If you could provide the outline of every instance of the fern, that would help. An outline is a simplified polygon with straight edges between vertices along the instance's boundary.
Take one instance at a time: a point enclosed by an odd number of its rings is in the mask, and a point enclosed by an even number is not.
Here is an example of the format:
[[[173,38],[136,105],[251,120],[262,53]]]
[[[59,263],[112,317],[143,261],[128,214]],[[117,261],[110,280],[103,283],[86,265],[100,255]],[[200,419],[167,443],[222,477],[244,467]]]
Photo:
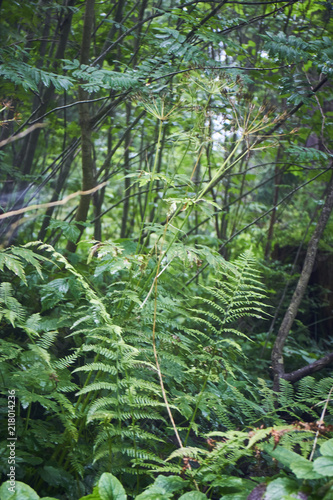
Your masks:
[[[5,266],[16,275],[17,275],[24,284],[27,285],[27,282],[25,270],[25,266],[27,263],[32,265],[33,267],[38,273],[41,278],[43,278],[41,266],[41,263],[50,262],[49,258],[36,254],[26,246],[24,247],[11,247],[4,250],[0,250],[0,271],[3,271]]]
[[[209,306],[206,310],[199,309],[198,312],[209,317],[213,324],[210,326],[214,333],[220,335],[225,332],[225,328],[228,324],[233,323],[241,318],[250,316],[258,318],[262,318],[265,314],[263,302],[266,298],[265,291],[259,280],[259,274],[255,267],[255,262],[250,252],[246,252],[235,261],[233,266],[228,265],[228,273],[220,270],[221,278],[215,280],[216,286],[212,287],[203,286],[202,288],[209,294],[214,296],[215,300],[204,297],[196,297],[197,300],[202,302]],[[229,328],[229,333],[234,333],[243,336],[245,335],[235,329],[231,330]],[[218,333],[217,328],[221,329]]]
[[[10,322],[13,327],[15,327],[15,322],[22,323],[25,318],[26,312],[24,308],[12,294],[12,287],[11,283],[3,282],[0,286],[0,322],[2,318],[3,318]]]
[[[61,359],[52,361],[52,366],[56,369],[62,370],[63,369],[68,367],[72,364],[76,362],[77,359],[79,354],[77,353],[72,354],[65,357]]]
[[[14,360],[18,357],[20,352],[22,351],[22,347],[13,342],[9,342],[3,339],[0,339],[0,363],[6,361]]]
[[[56,290],[60,299],[55,308],[74,290],[77,307],[69,322],[61,317],[51,321],[36,313],[14,320],[29,336],[28,345],[19,350],[11,349],[3,363],[8,373],[10,360],[20,358],[22,371],[15,370],[14,379],[21,404],[29,411],[36,406],[51,415],[53,425],[60,425],[63,431],[61,441],[51,444],[60,466],[81,476],[91,459],[99,470],[107,468],[114,473],[141,474],[146,471],[180,472],[179,464],[166,464],[164,460],[168,455],[170,461],[181,458],[198,460],[200,471],[210,471],[215,474],[236,469],[239,461],[245,457],[252,460],[254,450],[247,446],[249,434],[235,429],[264,424],[264,430],[251,442],[254,446],[272,438],[266,426],[283,425],[283,421],[275,406],[277,395],[262,381],[258,389],[252,381],[244,382],[240,360],[244,355],[239,341],[252,342],[238,325],[248,317],[264,317],[266,296],[254,258],[247,252],[233,263],[218,267],[210,285],[198,286],[202,293],[192,297],[188,291],[175,296],[167,271],[161,275],[156,303],[156,315],[154,324],[154,303],[148,300],[144,308],[140,307],[147,291],[140,285],[136,286],[134,294],[122,298],[123,289],[120,281],[113,283],[104,297],[100,297],[81,273],[51,247],[37,242],[29,245],[48,254],[47,263],[61,269],[62,275],[39,288],[42,298]],[[278,398],[281,408],[297,419],[301,412],[318,415],[318,411],[309,408],[310,401],[315,405],[325,398],[330,379],[317,386],[310,378],[306,384],[303,380],[294,394],[291,384],[285,383]],[[155,328],[155,340],[167,397],[179,432],[186,446],[172,451],[174,447],[164,436],[169,423],[155,364],[152,342],[153,323]],[[298,445],[305,456],[308,451],[311,433],[306,434],[303,442],[294,432],[286,433],[280,439],[289,450]],[[70,352],[58,360],[54,354],[62,324],[66,324],[67,339],[73,342]],[[208,424],[218,430],[207,438],[223,439],[211,452],[197,444]],[[19,301],[11,303],[12,290],[7,284],[1,298],[14,309],[20,306]],[[27,429],[36,424],[28,417],[25,423]],[[87,434],[90,443],[81,444]],[[34,265],[32,259],[24,265]],[[308,401],[301,397],[302,390]]]

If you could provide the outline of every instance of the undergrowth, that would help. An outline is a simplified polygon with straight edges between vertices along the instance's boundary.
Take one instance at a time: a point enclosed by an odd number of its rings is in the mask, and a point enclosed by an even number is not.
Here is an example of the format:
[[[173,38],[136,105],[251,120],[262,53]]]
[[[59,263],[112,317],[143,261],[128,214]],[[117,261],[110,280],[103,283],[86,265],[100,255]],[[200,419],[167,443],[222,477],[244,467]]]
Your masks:
[[[311,377],[303,378],[296,387],[283,380],[280,393],[274,394],[269,381],[246,373],[245,345],[255,345],[258,332],[246,327],[255,318],[263,321],[268,315],[266,295],[256,261],[248,251],[231,263],[214,254],[215,273],[210,283],[184,286],[183,271],[189,263],[178,254],[168,260],[165,252],[146,255],[133,253],[126,245],[107,243],[93,247],[88,259],[89,267],[74,265],[48,245],[36,242],[20,247],[12,247],[0,252],[1,284],[0,288],[1,354],[1,383],[4,402],[10,390],[16,393],[16,433],[19,443],[16,454],[18,488],[34,499],[32,487],[42,495],[53,495],[60,499],[78,499],[94,489],[94,495],[85,498],[171,498],[182,494],[186,498],[247,498],[251,491],[258,487],[273,491],[276,482],[289,494],[305,490],[310,498],[317,498],[324,479],[333,475],[331,441],[327,441],[331,431],[329,396],[333,378],[318,381]],[[8,472],[6,422],[3,418],[1,449],[1,471],[5,479]],[[117,496],[105,496],[105,481],[111,490],[118,491]],[[330,483],[328,478],[324,494],[330,494]],[[325,413],[318,419],[326,400]],[[6,406],[1,411],[6,416]]]

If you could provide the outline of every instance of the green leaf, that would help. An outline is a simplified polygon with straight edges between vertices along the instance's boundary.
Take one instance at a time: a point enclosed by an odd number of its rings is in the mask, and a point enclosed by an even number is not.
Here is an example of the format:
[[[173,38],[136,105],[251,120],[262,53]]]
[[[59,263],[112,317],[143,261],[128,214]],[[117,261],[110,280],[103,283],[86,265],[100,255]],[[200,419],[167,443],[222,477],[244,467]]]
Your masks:
[[[180,497],[179,496],[179,500],[200,500],[207,499],[207,496],[204,494],[198,491],[192,491],[184,494]]]
[[[102,500],[100,494],[99,495],[99,490],[97,486],[93,489],[93,493],[80,498],[80,500]]]
[[[110,473],[103,473],[98,483],[98,489],[101,500],[126,500],[127,496],[124,488],[118,479]]]
[[[287,467],[289,467],[291,463],[295,463],[301,461],[302,457],[296,453],[280,446],[274,449],[272,445],[263,445],[263,447],[264,451]]]
[[[267,486],[265,498],[272,500],[283,500],[287,496],[293,493],[297,493],[299,489],[298,483],[292,479],[286,478],[278,478],[274,480]]]
[[[319,474],[323,476],[333,476],[333,457],[325,456],[316,459],[313,464],[313,469]]]
[[[49,225],[50,229],[60,229],[63,233],[66,238],[72,242],[76,242],[80,234],[80,230],[79,229],[75,224],[64,221],[54,220],[55,219],[51,220]]]
[[[230,489],[238,490],[235,494],[241,494],[245,493],[249,494],[253,488],[253,482],[247,479],[231,476],[224,475],[220,475],[212,481],[212,485],[221,487],[225,489],[227,488]]]
[[[39,500],[40,498],[38,494],[28,485],[22,482],[18,481],[7,481],[1,485],[0,490],[0,496],[1,500]]]
[[[300,459],[290,464],[290,468],[294,474],[295,474],[298,479],[318,479],[321,477],[318,473],[314,471],[313,463],[301,457],[300,458]]]
[[[25,275],[24,270],[19,259],[15,256],[3,253],[1,254],[0,255],[0,270],[4,270],[3,269],[4,264],[9,270],[13,272],[27,285],[27,281]]]
[[[321,454],[325,456],[333,457],[333,439],[330,439],[321,445],[320,450]]]
[[[170,494],[166,494],[163,492],[164,490],[160,488],[156,488],[152,487],[147,490],[136,497],[135,496],[135,500],[168,500],[171,496]]]
[[[165,476],[159,475],[156,479],[154,483],[154,486],[160,487],[164,489],[166,492],[173,492],[178,491],[186,486],[189,482],[189,481],[184,480],[179,477],[175,476]]]
[[[286,150],[286,153],[291,155],[292,157],[297,159],[300,163],[301,162],[327,161],[330,156],[326,153],[316,149],[315,148],[299,146],[294,145],[290,147]],[[300,100],[304,100],[304,96],[301,96]],[[297,102],[294,103],[297,104]]]
[[[219,499],[222,500],[247,500],[249,493],[250,492],[246,490],[246,491],[238,493],[233,493],[224,495]]]

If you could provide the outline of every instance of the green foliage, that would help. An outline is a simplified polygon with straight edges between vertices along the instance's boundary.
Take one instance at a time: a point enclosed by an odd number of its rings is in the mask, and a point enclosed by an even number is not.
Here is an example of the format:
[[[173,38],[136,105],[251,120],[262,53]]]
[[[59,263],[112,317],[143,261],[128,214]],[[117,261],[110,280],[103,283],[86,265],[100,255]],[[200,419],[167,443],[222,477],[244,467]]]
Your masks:
[[[328,160],[328,157],[327,153],[318,150],[313,148],[307,148],[300,146],[293,146],[289,148],[288,147],[287,153],[289,153],[296,159],[300,162],[306,162],[321,161]]]
[[[13,9],[8,2],[0,2],[1,145],[0,234],[0,378],[3,401],[15,390],[16,445],[16,494],[9,490],[6,405],[1,409],[0,469],[5,481],[0,490],[1,498],[114,499],[247,499],[250,494],[280,499],[307,495],[310,500],[329,497],[332,492],[332,378],[327,370],[293,384],[282,379],[278,394],[272,388],[270,351],[302,267],[303,252],[296,250],[311,239],[331,174],[332,140],[332,89],[328,81],[333,68],[331,2],[286,3],[170,2],[93,2],[27,1],[15,0]],[[330,274],[332,234],[329,222],[311,281],[320,275],[321,285],[311,284],[284,347],[284,358],[290,372],[327,354],[332,307]],[[327,271],[316,272],[327,257]]]
[[[47,87],[51,85],[58,91],[67,90],[71,88],[73,84],[70,78],[50,72],[47,72],[30,66],[23,62],[19,63],[17,61],[13,62],[8,62],[2,65],[0,69],[0,74],[3,78],[11,81],[16,85],[22,85],[23,89],[27,91],[30,90],[37,91],[40,83]]]
[[[311,433],[305,433],[300,437],[284,425],[275,406],[276,396],[262,380],[260,392],[254,386],[250,389],[238,382],[242,370],[233,361],[240,362],[241,344],[232,339],[234,335],[249,343],[250,338],[235,327],[241,319],[263,316],[266,296],[252,255],[248,252],[232,263],[221,261],[211,285],[200,287],[202,294],[191,298],[171,296],[167,273],[161,275],[157,303],[159,310],[155,321],[151,302],[132,301],[128,288],[122,293],[122,281],[113,283],[103,300],[90,286],[86,278],[51,246],[39,243],[31,244],[41,257],[43,251],[48,255],[42,276],[61,270],[63,277],[48,280],[48,285],[35,285],[43,298],[53,290],[54,301],[48,303],[48,310],[59,307],[70,291],[68,277],[74,278],[78,309],[70,327],[71,354],[56,355],[55,345],[65,320],[63,316],[47,321],[38,313],[29,314],[29,307],[24,312],[8,281],[2,284],[2,299],[12,316],[3,315],[3,320],[25,332],[30,340],[21,345],[2,339],[7,354],[2,360],[2,371],[10,376],[10,389],[14,385],[18,399],[27,416],[22,420],[21,450],[29,450],[29,435],[38,437],[38,454],[43,465],[39,473],[41,479],[57,488],[62,484],[55,477],[63,477],[71,493],[77,496],[84,486],[75,489],[70,470],[74,470],[83,480],[85,467],[89,464],[101,472],[107,468],[113,473],[140,476],[146,471],[180,472],[179,459],[186,464],[188,460],[201,465],[198,469],[186,469],[186,481],[176,477],[165,486],[163,476],[138,497],[147,498],[160,494],[170,499],[177,490],[186,491],[189,484],[210,484],[214,491],[226,492],[228,482],[219,483],[216,478],[221,474],[234,475],[240,461],[252,461],[257,445],[275,432],[283,432],[283,452],[301,444],[302,451],[309,452],[305,444],[310,443]],[[320,388],[311,377],[300,382],[300,391],[294,394],[289,383],[285,382],[278,396],[279,407],[297,419],[300,411],[316,414],[310,407],[323,399],[332,380],[323,381]],[[182,437],[189,445],[171,451],[168,441],[168,418],[160,386],[157,382],[151,332],[155,325],[157,348],[170,406]],[[205,439],[223,439],[211,450],[199,445],[203,429],[212,423],[230,428],[242,425],[249,426],[253,422],[271,422],[274,426],[257,431],[249,440],[248,432],[235,430],[210,432]],[[124,247],[110,245],[93,262],[92,273],[105,261],[112,269],[112,259],[123,259]],[[298,478],[308,460],[291,451],[293,455],[292,465],[287,464]],[[90,498],[100,498],[120,487],[114,478],[112,486],[96,487]],[[59,463],[42,460],[44,438]],[[237,483],[236,490],[250,492],[253,484]],[[32,417],[34,407],[42,417],[37,421]],[[89,432],[91,445],[84,444],[85,435]],[[119,298],[123,301],[122,312],[118,310]],[[47,425],[44,419],[47,414],[52,416]],[[30,254],[27,266],[35,262]],[[28,279],[23,264],[21,274]],[[125,267],[120,273],[134,272]],[[228,374],[234,377],[235,381],[227,381]],[[323,458],[330,461],[323,447]],[[118,324],[121,317],[124,323],[122,329]],[[137,267],[137,260],[133,258],[132,265]],[[13,255],[19,254],[13,247]],[[200,495],[194,491],[190,495]]]

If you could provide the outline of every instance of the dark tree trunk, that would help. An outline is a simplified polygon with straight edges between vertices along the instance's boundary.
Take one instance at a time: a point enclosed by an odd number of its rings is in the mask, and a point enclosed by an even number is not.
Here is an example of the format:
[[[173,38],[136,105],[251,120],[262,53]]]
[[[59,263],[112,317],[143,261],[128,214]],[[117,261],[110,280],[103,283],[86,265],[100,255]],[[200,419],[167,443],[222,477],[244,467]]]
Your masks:
[[[125,141],[124,164],[124,171],[125,175],[124,184],[124,193],[127,198],[125,200],[123,206],[122,220],[121,225],[120,238],[126,238],[127,234],[127,226],[129,210],[130,200],[127,196],[131,195],[130,194],[131,188],[131,179],[127,176],[129,173],[129,148],[131,140],[131,136],[129,128],[130,121],[131,115],[131,103],[126,103],[126,126],[128,131],[126,134]]]
[[[272,365],[274,377],[274,390],[279,390],[279,383],[281,378],[288,379],[288,374],[285,373],[283,354],[284,345],[296,316],[307,286],[314,264],[319,242],[331,214],[333,206],[333,177],[330,182],[328,193],[320,215],[316,227],[308,245],[306,256],[304,261],[303,268],[289,306],[286,312],[277,335],[272,352]]]
[[[268,232],[266,245],[265,250],[265,259],[269,259],[271,254],[272,241],[273,241],[274,228],[276,220],[276,214],[278,208],[274,208],[271,214]],[[277,154],[276,161],[275,170],[274,185],[274,189],[273,206],[276,207],[278,202],[279,194],[279,190],[281,181],[281,177],[280,168],[278,163],[280,158],[281,152],[281,147],[280,147]]]
[[[91,124],[89,103],[83,102],[80,106],[79,111],[81,134],[81,151],[82,173],[82,191],[88,191],[94,187],[94,170],[91,137],[92,129]],[[81,49],[80,64],[89,64],[91,38],[94,20],[94,10],[95,0],[87,0],[85,10]],[[81,195],[79,205],[76,214],[75,221],[77,222],[82,234],[84,227],[79,222],[86,222],[91,199],[91,195]],[[79,101],[86,101],[89,97],[87,92],[81,86],[79,89]],[[68,240],[67,247],[67,251],[75,252],[78,242],[74,243]]]

